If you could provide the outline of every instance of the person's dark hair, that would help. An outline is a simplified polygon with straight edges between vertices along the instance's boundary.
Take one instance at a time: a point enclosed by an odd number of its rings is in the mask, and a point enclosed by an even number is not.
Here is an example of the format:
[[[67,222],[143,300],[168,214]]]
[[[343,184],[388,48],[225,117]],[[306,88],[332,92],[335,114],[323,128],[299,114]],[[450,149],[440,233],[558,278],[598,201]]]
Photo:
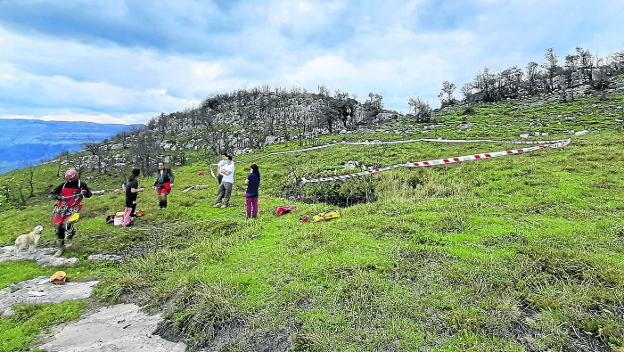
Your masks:
[[[232,161],[233,160],[233,156],[231,154],[227,154],[226,156],[228,160]]]
[[[259,175],[257,176],[260,176],[259,168],[258,165],[254,164],[251,165],[252,173]]]
[[[138,177],[140,174],[140,169],[136,168],[134,168],[131,173],[132,176],[134,177]]]

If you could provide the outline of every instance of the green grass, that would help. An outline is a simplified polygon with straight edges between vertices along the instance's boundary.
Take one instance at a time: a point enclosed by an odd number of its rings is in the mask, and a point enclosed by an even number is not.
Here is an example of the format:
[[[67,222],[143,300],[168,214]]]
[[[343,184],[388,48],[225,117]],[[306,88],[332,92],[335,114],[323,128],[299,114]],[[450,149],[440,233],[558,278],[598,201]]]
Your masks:
[[[43,275],[49,275],[51,269],[41,268],[35,262],[29,261],[7,261],[3,262],[0,262],[0,290],[11,284],[27,280]]]
[[[243,176],[250,163],[239,163],[232,208],[211,209],[217,185],[211,177],[196,174],[209,169],[207,161],[176,168],[176,189],[170,197],[170,208],[160,213],[153,193],[140,194],[139,201],[146,214],[134,228],[122,229],[103,224],[105,216],[122,209],[123,195],[114,192],[86,201],[76,243],[67,255],[82,259],[68,273],[84,277],[104,277],[96,292],[98,299],[108,303],[128,301],[146,304],[155,311],[165,310],[166,329],[182,334],[190,346],[205,346],[229,333],[228,349],[246,350],[289,338],[296,350],[327,351],[368,351],[385,349],[451,351],[591,350],[624,347],[624,134],[614,119],[612,106],[623,102],[623,96],[587,98],[530,106],[510,102],[475,106],[475,115],[463,116],[458,106],[434,117],[445,126],[427,133],[418,124],[408,137],[384,133],[321,137],[309,144],[345,139],[394,139],[425,137],[516,139],[521,132],[547,132],[549,139],[569,137],[568,130],[593,129],[591,134],[574,138],[573,144],[562,150],[547,149],[523,155],[429,169],[401,169],[332,188],[328,185],[296,187],[289,171],[315,176],[349,172],[341,166],[350,159],[371,166],[505,149],[512,146],[488,144],[460,145],[417,143],[386,147],[338,146],[315,152],[271,157],[257,161],[262,170],[261,215],[257,221],[244,222]],[[0,242],[8,243],[37,224],[49,224],[50,202],[36,197],[23,209],[6,210],[0,221]],[[352,196],[370,187],[378,200],[345,208],[327,205],[289,202],[280,197],[292,191],[305,196]],[[96,265],[83,260],[87,254],[124,251],[133,247],[142,253],[123,265]],[[298,215],[310,214],[337,207],[343,217],[327,223],[298,223]],[[275,218],[269,210],[285,203],[297,204],[300,212]],[[240,159],[299,147],[296,142],[270,146]],[[94,178],[93,189],[116,187],[118,176]],[[216,188],[180,193],[181,189],[194,184],[212,184]],[[472,131],[458,132],[457,125],[463,121],[473,123]],[[43,240],[51,244],[54,235],[47,227]],[[38,184],[53,183],[41,175]],[[411,124],[401,120],[396,126]]]
[[[30,305],[20,305],[14,306],[15,315],[8,317],[0,317],[0,351],[4,352],[13,351],[29,351],[31,345],[42,331],[46,331],[53,326],[69,320],[77,319],[86,306],[85,302],[77,301],[71,301],[69,302],[54,304]]]

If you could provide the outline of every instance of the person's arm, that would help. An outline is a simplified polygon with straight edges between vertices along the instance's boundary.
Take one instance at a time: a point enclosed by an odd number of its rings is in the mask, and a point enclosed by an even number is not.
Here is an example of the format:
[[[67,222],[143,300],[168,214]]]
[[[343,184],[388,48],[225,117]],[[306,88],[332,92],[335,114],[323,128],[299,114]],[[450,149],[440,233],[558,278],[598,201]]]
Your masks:
[[[144,188],[140,187],[139,186],[138,182],[134,182],[128,185],[130,188],[131,193],[136,193],[143,192],[144,190]]]
[[[171,186],[173,186],[174,182],[175,179],[172,171],[170,170],[167,172],[169,173],[169,177]]]
[[[223,168],[222,174],[226,176],[229,176],[233,171],[233,167],[230,166],[232,165],[225,165],[227,166]]]
[[[49,193],[49,197],[53,199],[58,199],[58,198],[60,195],[64,184],[61,184],[56,187]]]
[[[92,192],[91,191],[85,182],[81,182],[81,193],[85,198],[89,198],[92,196]]]

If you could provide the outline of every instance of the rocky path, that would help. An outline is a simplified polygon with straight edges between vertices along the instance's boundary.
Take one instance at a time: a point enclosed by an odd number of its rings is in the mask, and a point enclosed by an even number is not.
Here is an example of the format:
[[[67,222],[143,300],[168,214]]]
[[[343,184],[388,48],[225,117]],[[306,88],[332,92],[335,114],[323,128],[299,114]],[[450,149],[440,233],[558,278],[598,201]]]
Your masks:
[[[70,323],[64,326],[56,328],[39,348],[52,352],[60,351],[70,352],[100,351],[105,352],[138,351],[161,352],[182,352],[186,350],[186,344],[171,342],[153,334],[161,319],[160,315],[147,315],[141,311],[139,306],[132,304],[120,304],[99,309],[86,315],[81,319]]]
[[[56,257],[53,255],[56,249],[51,247],[47,248],[37,248],[34,253],[30,253],[27,251],[20,251],[16,253],[14,251],[14,246],[7,246],[0,248],[0,262],[4,261],[27,260],[32,260],[36,261],[38,265],[45,266],[52,266],[71,265],[77,263],[77,258]]]
[[[15,304],[30,304],[57,303],[70,300],[85,299],[91,296],[93,288],[99,281],[77,282],[68,282],[62,285],[56,285],[51,283],[48,277],[44,276],[11,285],[4,289],[0,290],[0,314],[5,315],[11,315],[13,312],[11,307]]]
[[[107,307],[102,307],[85,315],[81,319],[56,328],[47,336],[43,337],[42,344],[38,348],[47,351],[80,352],[93,351],[110,351],[120,352],[127,351],[174,352],[186,350],[186,344],[171,342],[153,333],[161,320],[161,315],[148,315],[140,311],[140,307],[133,304],[121,304]],[[70,281],[60,285],[52,284],[48,277],[42,276],[33,279],[14,284],[0,290],[0,315],[13,315],[12,306],[16,304],[31,304],[58,303],[72,300],[89,299],[98,281],[75,282]],[[55,248],[38,248],[33,254],[26,251],[14,253],[14,246],[0,247],[0,261],[32,260],[41,266],[63,266],[76,264],[78,258],[54,257]],[[87,260],[100,261],[119,262],[123,260],[121,256],[110,254],[96,254],[88,257]]]

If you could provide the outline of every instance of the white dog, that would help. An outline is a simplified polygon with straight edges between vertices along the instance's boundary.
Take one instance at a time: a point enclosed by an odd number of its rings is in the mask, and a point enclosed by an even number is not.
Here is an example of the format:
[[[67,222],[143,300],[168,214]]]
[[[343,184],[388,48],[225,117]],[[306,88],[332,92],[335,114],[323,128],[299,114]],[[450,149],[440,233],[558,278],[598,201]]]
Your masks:
[[[34,253],[40,239],[43,228],[40,224],[34,228],[34,230],[28,234],[18,236],[15,242],[15,248],[14,250],[15,254],[25,249],[28,247],[30,253]]]

